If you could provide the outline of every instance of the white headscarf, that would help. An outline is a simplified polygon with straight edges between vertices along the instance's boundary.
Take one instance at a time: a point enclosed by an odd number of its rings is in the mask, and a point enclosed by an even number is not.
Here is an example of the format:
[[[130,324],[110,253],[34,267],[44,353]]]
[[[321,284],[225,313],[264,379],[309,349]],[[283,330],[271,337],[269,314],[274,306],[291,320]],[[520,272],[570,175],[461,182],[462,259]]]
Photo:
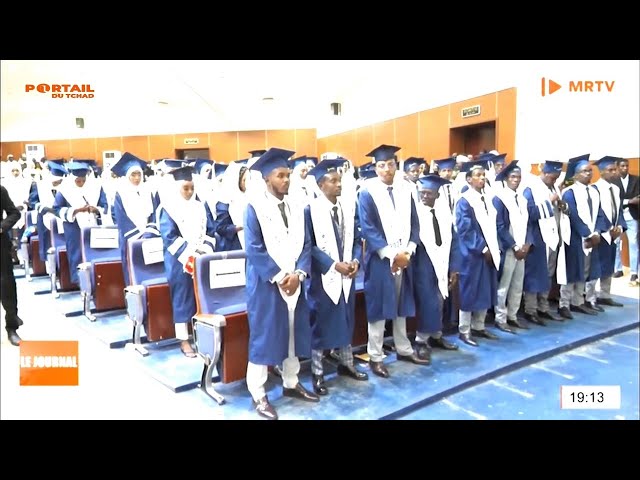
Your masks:
[[[139,165],[134,165],[128,168],[124,176],[117,179],[117,184],[116,188],[121,198],[125,212],[140,232],[144,231],[147,225],[149,216],[153,213],[153,206],[151,192],[144,181],[144,173]],[[131,175],[136,172],[140,172],[142,179],[138,185],[134,185],[131,180]]]
[[[161,194],[162,207],[170,216],[179,228],[182,238],[195,249],[204,244],[206,233],[206,215],[204,204],[196,199],[195,191],[188,201],[181,195],[181,189],[187,180],[173,180]]]

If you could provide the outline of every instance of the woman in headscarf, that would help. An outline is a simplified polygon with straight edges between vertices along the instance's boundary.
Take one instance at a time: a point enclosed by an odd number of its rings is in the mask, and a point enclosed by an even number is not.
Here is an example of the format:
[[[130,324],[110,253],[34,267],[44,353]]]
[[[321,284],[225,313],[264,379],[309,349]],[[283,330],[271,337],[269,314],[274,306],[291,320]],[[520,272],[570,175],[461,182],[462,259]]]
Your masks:
[[[180,348],[183,354],[191,359],[197,356],[189,341],[188,325],[196,311],[196,302],[192,275],[196,256],[214,252],[215,242],[212,232],[207,232],[207,219],[204,204],[194,198],[193,167],[186,166],[170,172],[175,181],[171,189],[167,189],[163,194],[159,217],[160,232],[163,240],[165,272],[169,285],[176,336],[181,342]]]
[[[155,216],[156,205],[151,191],[145,187],[143,173],[147,163],[126,151],[117,163],[111,167],[111,172],[118,177],[113,205],[111,213],[114,224],[118,227],[119,235],[119,245],[125,285],[129,287],[130,281],[127,252],[128,246],[128,241],[140,238],[152,238],[160,235]]]
[[[244,215],[248,201],[246,193],[246,182],[249,172],[245,164],[238,162],[232,162],[226,170],[221,180],[222,194],[222,198],[216,205],[216,217],[215,230],[221,239],[215,250],[219,251],[244,250],[245,245],[244,241],[243,222]]]

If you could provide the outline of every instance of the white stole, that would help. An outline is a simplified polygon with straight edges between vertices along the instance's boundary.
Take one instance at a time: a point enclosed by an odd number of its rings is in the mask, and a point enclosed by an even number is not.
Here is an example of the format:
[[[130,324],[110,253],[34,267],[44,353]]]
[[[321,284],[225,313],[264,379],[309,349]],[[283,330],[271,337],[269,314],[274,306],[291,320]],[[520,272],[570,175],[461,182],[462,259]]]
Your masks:
[[[395,207],[391,200],[388,189],[388,185],[377,179],[367,183],[366,187],[375,203],[378,211],[385,236],[388,245],[398,252],[407,247],[410,240],[411,222],[411,205],[412,193],[403,179],[393,182],[393,192]]]
[[[305,232],[304,223],[304,210],[297,205],[292,207],[288,204],[286,195],[284,199],[288,222],[288,228],[285,228],[276,197],[265,191],[255,195],[251,204],[255,210],[262,232],[267,252],[283,272],[295,272],[296,263],[303,249]],[[286,295],[279,287],[278,289],[290,312],[294,311],[301,291],[300,284],[292,296]]]
[[[559,233],[557,227],[555,216],[553,213],[554,209],[553,205],[550,200],[550,196],[551,192],[548,186],[538,177],[533,177],[528,185],[530,187],[536,208],[538,209],[539,215],[538,225],[539,225],[542,238],[548,248],[554,251],[557,249],[559,242]],[[561,198],[560,190],[554,184],[553,191]],[[551,216],[547,209],[547,202],[551,208]]]
[[[473,209],[477,220],[492,257],[495,268],[499,270],[501,256],[498,242],[496,229],[497,219],[496,221],[497,213],[489,197],[485,193],[485,205],[481,199],[481,194],[470,187],[460,196],[467,200]]]
[[[447,299],[449,291],[448,286],[450,255],[452,239],[452,232],[450,226],[454,222],[446,201],[439,206],[436,203],[435,214],[439,224],[442,243],[439,247],[435,241],[435,232],[433,226],[433,215],[430,210],[432,209],[421,202],[416,204],[420,226],[419,236],[432,263],[436,274],[439,289],[443,299]]]
[[[564,191],[573,190],[577,208],[577,213],[579,217],[591,232],[595,232],[595,224],[599,207],[599,195],[596,189],[577,182],[570,186]],[[562,213],[561,222],[561,231],[565,244],[569,245],[571,238],[571,228],[569,216]],[[589,210],[587,192],[588,187],[592,203],[592,211],[590,215]],[[582,242],[582,248],[586,256],[593,249],[584,247],[584,242]]]
[[[526,241],[526,237],[528,221],[527,199],[522,195],[522,191],[519,189],[515,191],[508,187],[495,189],[494,192],[501,200],[509,212],[510,232],[518,246],[522,246]],[[516,193],[520,197],[517,204],[515,198]]]
[[[613,188],[613,193],[616,211],[619,215],[620,209],[620,190],[618,186],[608,182],[601,177],[595,184],[597,186],[600,197],[600,207],[607,218],[614,225],[613,216],[613,210],[610,199],[611,197],[610,188]],[[610,231],[608,231],[600,234],[607,243],[611,244],[612,240]]]
[[[230,200],[230,202],[228,205],[228,209],[231,220],[234,225],[243,225],[244,219],[244,214],[246,210],[247,203],[245,194],[241,194],[244,196],[240,197],[238,196]],[[243,250],[245,249],[245,241],[244,230],[239,230],[237,234]]]
[[[335,237],[331,213],[328,209],[330,203],[324,196],[313,199],[309,204],[316,244],[318,248],[329,256],[335,261],[339,261],[338,243]],[[353,279],[344,277],[336,269],[331,269],[322,275],[323,289],[336,306],[339,302],[341,290],[344,294],[345,301],[348,301]],[[344,233],[343,237],[343,261],[348,262],[352,261],[354,232],[355,204],[346,208],[345,204],[339,203],[342,208]]]

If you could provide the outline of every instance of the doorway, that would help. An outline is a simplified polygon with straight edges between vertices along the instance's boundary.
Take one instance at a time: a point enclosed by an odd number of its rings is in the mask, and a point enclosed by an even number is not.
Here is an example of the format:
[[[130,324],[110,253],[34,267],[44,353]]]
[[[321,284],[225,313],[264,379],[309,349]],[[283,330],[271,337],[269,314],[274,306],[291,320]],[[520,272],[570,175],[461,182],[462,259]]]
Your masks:
[[[205,159],[209,159],[209,148],[205,149],[175,149],[176,155],[176,159],[182,160]]]
[[[492,121],[483,123],[450,129],[450,152],[454,153],[469,155],[478,155],[480,151],[490,151],[496,149],[496,121]]]

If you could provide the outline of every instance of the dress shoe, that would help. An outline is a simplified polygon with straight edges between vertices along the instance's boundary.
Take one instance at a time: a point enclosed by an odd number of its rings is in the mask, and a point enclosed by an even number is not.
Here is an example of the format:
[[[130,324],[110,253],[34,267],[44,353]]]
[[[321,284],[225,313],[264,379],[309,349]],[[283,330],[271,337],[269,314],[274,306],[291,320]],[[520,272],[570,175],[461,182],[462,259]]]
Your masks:
[[[416,343],[416,355],[421,359],[431,362],[431,349],[427,344],[423,343]]]
[[[389,373],[387,368],[386,367],[383,362],[377,362],[371,361],[369,362],[371,370],[374,374],[384,378],[388,378],[389,377]]]
[[[546,322],[543,319],[539,318],[537,314],[535,314],[525,313],[524,316],[526,320],[532,323],[543,326],[546,326]]]
[[[506,324],[496,323],[495,326],[498,329],[507,333],[516,334],[516,331],[511,328]]]
[[[565,319],[573,319],[573,317],[568,307],[562,307],[558,309],[558,312],[561,317]]]
[[[605,309],[601,307],[595,302],[589,302],[585,304],[587,307],[598,312],[605,312]]]
[[[621,303],[617,302],[610,298],[598,298],[596,303],[609,306],[621,307],[625,306]]]
[[[581,305],[571,305],[570,307],[570,311],[590,315],[597,315],[597,311],[595,311],[591,309],[585,304]]]
[[[623,271],[617,271],[611,276],[614,278],[618,278],[623,277],[624,274]]]
[[[270,420],[277,420],[278,416],[276,411],[269,402],[266,395],[257,401],[258,402],[253,401],[253,404],[257,413],[261,416]]]
[[[478,343],[472,338],[470,334],[466,334],[460,333],[459,338],[465,343],[469,345],[477,347]]]
[[[283,387],[283,396],[291,397],[300,399],[305,401],[312,402],[319,402],[319,398],[316,394],[306,390],[302,384],[298,382],[294,388],[289,388]]]
[[[429,365],[431,364],[430,355],[428,359],[423,359],[418,357],[418,355],[414,352],[413,352],[409,355],[403,355],[397,354],[396,356],[398,361],[404,361],[409,362],[420,365]]]
[[[313,374],[312,377],[312,383],[314,392],[319,395],[326,395],[328,394],[328,390],[325,384],[324,376],[322,375],[317,375]]]
[[[15,346],[19,346],[21,342],[21,338],[20,337],[15,329],[9,329],[7,330],[8,338],[9,342],[13,345]]]
[[[518,319],[513,319],[515,320],[508,319],[507,322],[508,325],[521,329],[530,329],[530,327],[529,326],[525,324],[520,322]]]
[[[563,321],[563,319],[555,316],[551,312],[547,311],[542,311],[538,310],[537,313],[538,317],[554,321]]]
[[[481,337],[494,340],[499,339],[499,337],[485,329],[479,330],[471,329],[472,336]]]
[[[428,343],[431,347],[444,349],[445,350],[458,350],[458,345],[449,342],[443,337],[436,338],[430,337]]]
[[[358,371],[354,366],[349,366],[341,364],[337,368],[338,375],[344,376],[348,376],[354,379],[359,381],[363,381],[368,380],[368,373]]]

